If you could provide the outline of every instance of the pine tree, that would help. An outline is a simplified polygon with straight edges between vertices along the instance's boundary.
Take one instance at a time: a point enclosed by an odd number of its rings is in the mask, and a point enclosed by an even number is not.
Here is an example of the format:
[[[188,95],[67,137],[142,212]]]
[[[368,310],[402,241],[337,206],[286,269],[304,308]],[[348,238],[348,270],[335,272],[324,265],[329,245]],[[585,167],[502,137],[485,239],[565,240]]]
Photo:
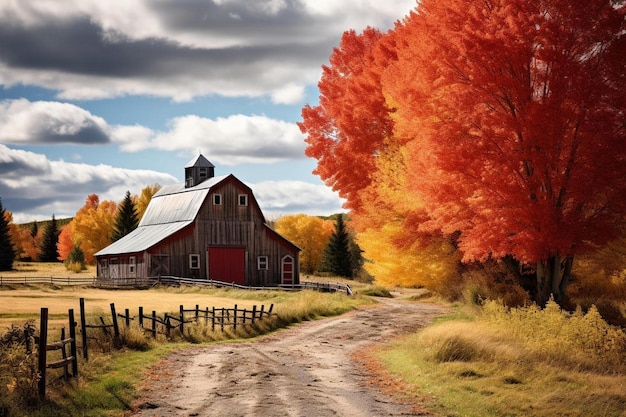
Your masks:
[[[137,228],[139,221],[135,203],[132,199],[129,191],[127,191],[124,199],[120,205],[118,211],[115,221],[115,225],[113,235],[113,241],[116,241],[120,239]]]
[[[40,248],[39,260],[43,262],[59,262],[59,255],[57,247],[59,232],[56,220],[53,214],[51,222],[46,225],[44,230]]]
[[[37,236],[38,232],[38,223],[35,221],[34,221],[31,226],[30,233],[31,237],[34,238]]]
[[[0,271],[11,271],[16,254],[12,242],[8,223],[5,217],[5,211],[0,198]]]
[[[324,251],[324,269],[336,275],[349,278],[353,277],[352,259],[350,251],[349,238],[345,225],[342,214],[339,214],[336,221],[335,228]]]

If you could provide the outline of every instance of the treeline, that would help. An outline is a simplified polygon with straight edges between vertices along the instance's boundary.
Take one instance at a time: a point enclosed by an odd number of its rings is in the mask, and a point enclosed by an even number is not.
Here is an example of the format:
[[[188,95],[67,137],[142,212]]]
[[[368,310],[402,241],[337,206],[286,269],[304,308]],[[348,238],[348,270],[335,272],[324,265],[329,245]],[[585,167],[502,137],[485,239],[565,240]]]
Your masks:
[[[67,268],[74,271],[85,269],[87,264],[95,263],[94,254],[114,241],[129,233],[136,228],[152,197],[161,187],[157,184],[144,187],[139,195],[131,195],[128,190],[120,204],[110,200],[101,201],[98,195],[92,194],[87,197],[85,205],[78,210],[73,218],[57,220],[53,213],[51,221],[34,222],[18,225],[14,223],[12,213],[4,209],[0,201],[0,270],[11,270],[14,260],[50,262],[64,262]]]

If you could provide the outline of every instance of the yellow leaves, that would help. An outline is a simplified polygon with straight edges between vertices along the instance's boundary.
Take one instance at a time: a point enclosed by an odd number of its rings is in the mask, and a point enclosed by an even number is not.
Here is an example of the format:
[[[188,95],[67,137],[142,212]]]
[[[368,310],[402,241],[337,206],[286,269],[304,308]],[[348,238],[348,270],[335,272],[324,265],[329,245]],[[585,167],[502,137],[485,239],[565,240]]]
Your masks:
[[[156,192],[160,190],[161,186],[157,184],[147,186],[142,189],[140,195],[134,197],[136,203],[135,208],[137,213],[137,217],[140,221],[143,216],[152,197]]]
[[[389,221],[379,229],[371,229],[357,234],[357,243],[364,252],[363,256],[367,261],[364,266],[367,271],[375,277],[376,281],[386,286],[424,287],[436,291],[441,287],[449,284],[455,280],[458,275],[457,266],[459,260],[458,255],[447,241],[441,239],[431,238],[427,241],[416,240],[411,246],[399,247],[394,242],[402,238],[402,234],[406,233],[400,221]]]
[[[318,268],[322,260],[324,249],[333,230],[333,222],[316,217],[303,214],[297,214],[283,217],[276,221],[275,226],[275,230],[280,234],[290,240],[303,250],[300,254],[300,268],[305,273],[314,273]]]

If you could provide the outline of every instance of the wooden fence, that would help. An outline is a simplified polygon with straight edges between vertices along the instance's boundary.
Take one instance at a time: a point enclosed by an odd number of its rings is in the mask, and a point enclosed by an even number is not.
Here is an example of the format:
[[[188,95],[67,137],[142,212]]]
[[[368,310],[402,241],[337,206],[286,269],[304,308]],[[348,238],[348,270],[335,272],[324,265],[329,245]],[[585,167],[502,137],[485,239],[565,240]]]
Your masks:
[[[302,282],[299,284],[283,284],[276,286],[250,286],[242,285],[220,281],[200,279],[169,276],[164,276],[141,278],[99,279],[95,277],[91,278],[79,278],[31,277],[4,277],[0,276],[0,286],[7,285],[38,285],[47,284],[51,285],[84,286],[91,286],[101,288],[137,288],[153,286],[161,284],[166,285],[184,285],[222,287],[228,287],[249,290],[270,290],[299,291],[307,289],[325,292],[342,292],[348,295],[353,295],[350,285],[338,283]]]
[[[69,277],[65,278],[49,277],[39,277],[35,276],[29,277],[6,277],[0,276],[0,286],[7,285],[55,285],[78,286],[95,286],[97,280],[95,277],[89,278],[73,278]]]
[[[41,308],[40,315],[40,333],[37,341],[38,345],[38,370],[39,374],[38,389],[40,398],[45,398],[47,369],[64,368],[64,376],[66,380],[70,378],[68,368],[71,364],[72,370],[72,376],[77,378],[78,374],[77,349],[75,332],[76,326],[73,309],[68,311],[70,337],[66,339],[64,327],[61,331],[61,340],[48,343],[48,308]],[[48,351],[61,350],[61,359],[54,362],[47,362]],[[66,348],[70,344],[70,355],[68,355]]]
[[[82,356],[86,363],[89,359],[89,338],[87,333],[100,332],[112,341],[114,348],[122,348],[120,321],[122,326],[128,327],[136,320],[140,328],[149,333],[156,339],[157,334],[162,334],[169,338],[174,330],[178,330],[184,338],[186,325],[197,323],[211,327],[212,331],[224,331],[227,326],[236,331],[239,326],[255,323],[271,316],[274,305],[270,305],[268,309],[262,304],[259,308],[255,305],[250,309],[240,308],[236,305],[232,308],[201,307],[196,304],[194,308],[186,309],[180,304],[178,314],[166,313],[159,315],[155,310],[148,314],[144,314],[144,307],[138,307],[138,315],[131,317],[129,309],[124,309],[124,313],[118,313],[114,303],[110,303],[111,315],[106,319],[100,315],[97,319],[101,324],[87,324],[84,298],[80,298],[80,329],[82,344],[79,350],[76,335],[76,330],[78,326],[74,319],[74,309],[68,310],[69,330],[69,337],[66,338],[65,328],[61,328],[61,335],[59,340],[50,342],[48,331],[48,308],[41,308],[39,336],[34,338],[38,346],[38,372],[40,377],[38,383],[39,396],[43,399],[46,395],[47,373],[49,369],[64,368],[64,379],[78,376],[78,351],[82,351]],[[61,350],[60,359],[52,362],[48,361],[48,351]],[[30,352],[30,348],[27,343],[26,349]],[[71,376],[69,370],[71,366]]]

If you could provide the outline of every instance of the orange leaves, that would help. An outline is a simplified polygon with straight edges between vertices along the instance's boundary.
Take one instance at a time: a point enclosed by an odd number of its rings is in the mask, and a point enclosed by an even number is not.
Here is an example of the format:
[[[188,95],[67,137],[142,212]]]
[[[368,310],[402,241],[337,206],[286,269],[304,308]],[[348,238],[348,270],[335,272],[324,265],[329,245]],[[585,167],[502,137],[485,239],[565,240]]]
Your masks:
[[[320,105],[304,107],[301,128],[308,136],[307,154],[318,159],[317,174],[347,199],[353,223],[372,254],[365,257],[385,262],[399,256],[416,256],[423,232],[457,236],[466,261],[513,255],[518,261],[532,263],[554,256],[574,256],[613,237],[626,209],[626,122],[624,80],[626,34],[625,5],[599,0],[589,2],[512,0],[423,0],[414,12],[386,34],[369,28],[360,35],[346,31],[339,47],[334,50],[319,85]],[[386,253],[381,242],[391,245]]]
[[[73,246],[79,246],[84,252],[86,262],[91,264],[95,261],[94,254],[110,244],[112,235],[117,207],[116,203],[112,201],[99,201],[99,197],[95,194],[92,194],[87,197],[85,205],[78,210],[74,218],[63,230],[59,239],[65,254],[61,254],[63,260],[71,250]]]
[[[305,106],[302,112],[303,120],[299,125],[302,131],[307,134],[307,155],[318,159],[318,165],[315,173],[342,196],[348,199],[348,206],[357,209],[360,203],[359,191],[368,186],[374,173],[375,154],[384,147],[384,143],[391,134],[392,124],[390,113],[380,87],[380,74],[389,61],[394,58],[393,49],[380,42],[382,35],[376,29],[368,28],[359,36],[354,31],[344,32],[340,47],[334,49],[330,59],[330,66],[323,68],[323,76],[319,84],[320,94],[320,104],[314,107]]]

